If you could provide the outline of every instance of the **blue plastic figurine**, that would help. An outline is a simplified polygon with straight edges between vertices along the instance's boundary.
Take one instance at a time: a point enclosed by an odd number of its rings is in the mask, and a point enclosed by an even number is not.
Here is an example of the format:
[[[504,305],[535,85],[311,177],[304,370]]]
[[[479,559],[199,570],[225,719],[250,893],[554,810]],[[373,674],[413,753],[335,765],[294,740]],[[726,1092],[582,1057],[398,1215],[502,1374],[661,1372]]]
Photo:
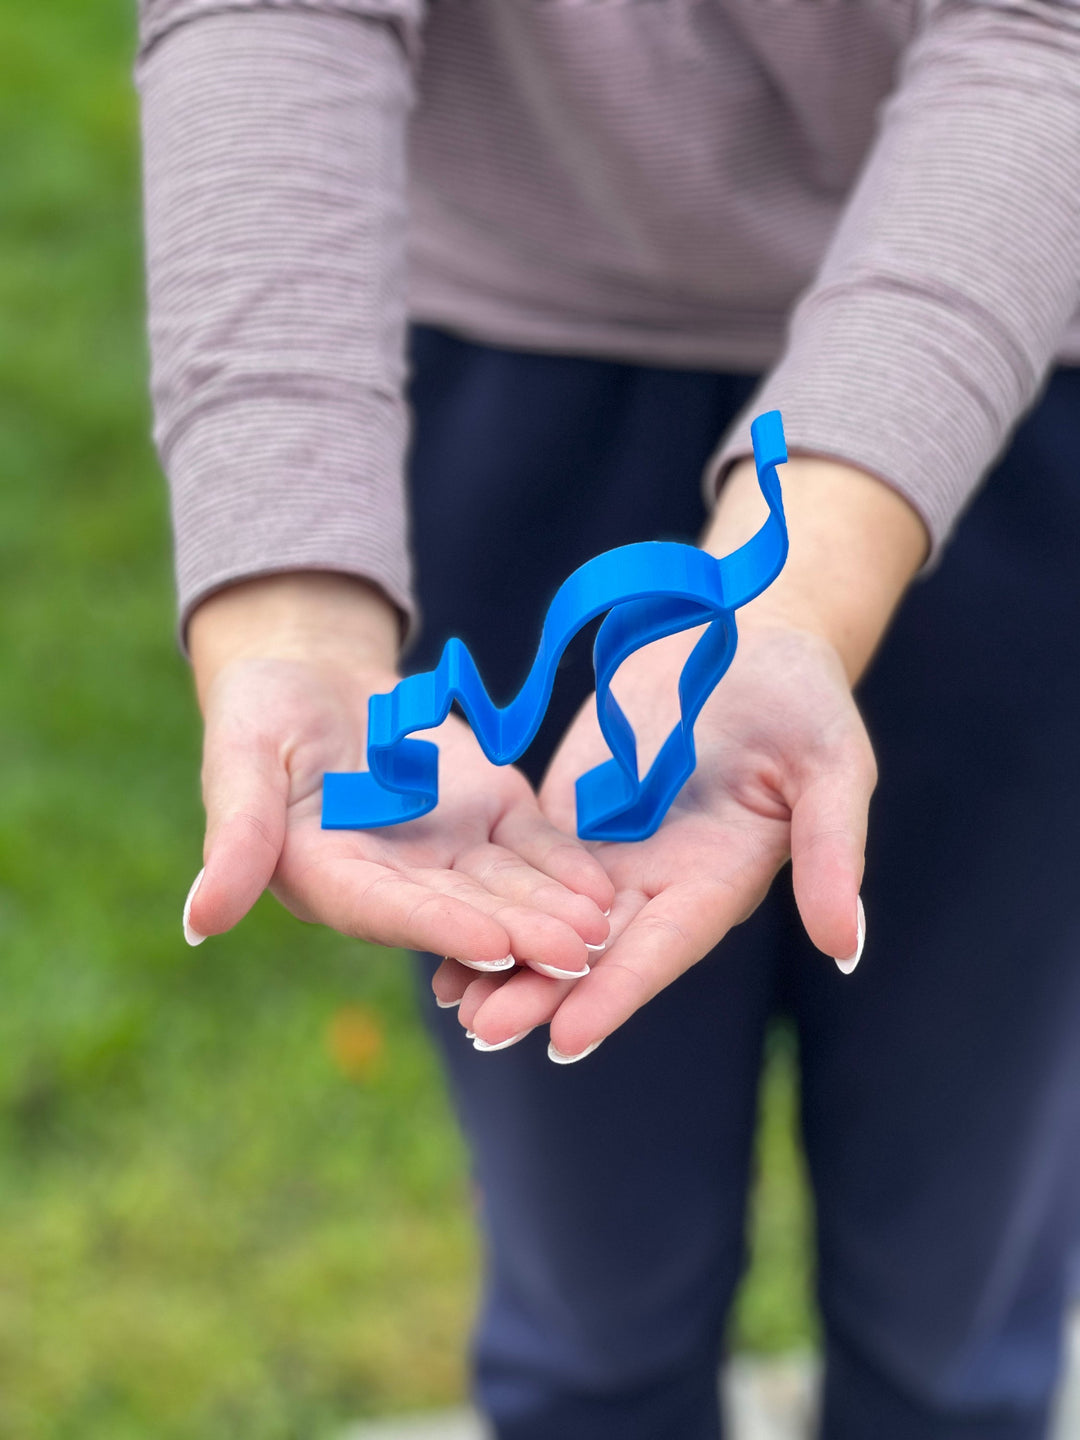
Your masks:
[[[577,833],[581,839],[632,841],[653,835],[697,763],[692,728],[701,708],[731,663],[738,640],[734,612],[767,588],[780,572],[787,557],[788,539],[776,466],[788,459],[780,411],[760,415],[750,427],[759,484],[769,508],[768,519],[748,542],[721,560],[682,542],[644,542],[607,551],[582,565],[559,587],[545,618],[536,658],[519,694],[501,710],[490,700],[468,649],[457,637],[448,641],[434,670],[403,678],[390,693],[369,698],[368,772],[325,774],[321,825],[327,829],[367,829],[414,819],[434,809],[438,798],[438,746],[409,738],[409,733],[439,726],[457,700],[489,761],[505,765],[519,758],[536,735],[545,714],[559,659],[577,631],[597,616],[609,611],[597,634],[594,651],[598,721],[613,758],[585,773],[576,782]],[[709,626],[688,657],[679,680],[680,719],[665,740],[645,777],[638,778],[635,732],[609,689],[616,670],[629,655],[652,641],[705,623]]]

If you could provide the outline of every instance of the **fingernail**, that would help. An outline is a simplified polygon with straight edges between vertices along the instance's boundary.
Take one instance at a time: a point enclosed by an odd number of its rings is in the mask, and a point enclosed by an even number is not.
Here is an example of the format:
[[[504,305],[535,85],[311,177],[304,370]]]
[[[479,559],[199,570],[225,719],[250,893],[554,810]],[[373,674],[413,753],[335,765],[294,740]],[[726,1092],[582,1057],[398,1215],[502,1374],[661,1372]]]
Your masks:
[[[182,919],[182,925],[184,938],[188,945],[193,947],[202,944],[206,937],[194,929],[191,925],[189,919],[192,904],[205,873],[205,866],[199,872],[191,886],[184,905]]]
[[[475,1039],[475,1032],[474,1032],[466,1028],[465,1035],[466,1039],[473,1040]]]
[[[588,942],[584,942],[587,950],[594,953],[602,951],[606,948],[607,941],[596,944],[592,944]]]
[[[477,1036],[472,1039],[475,1051],[487,1053],[505,1049],[517,1043],[531,1032],[532,1026],[528,1030],[521,1032],[501,1042],[489,1043]]]
[[[590,972],[590,968],[587,964],[582,970],[576,971],[565,970],[551,965],[539,962],[533,962],[532,968],[553,979],[581,979]]]
[[[611,913],[611,907],[609,907],[601,913],[605,919],[606,918],[610,917]]]
[[[461,1004],[461,999],[453,1000],[443,1000],[436,996],[435,998],[438,1008],[443,1009],[455,1009]]]
[[[484,972],[497,972],[507,970],[514,967],[516,963],[515,959],[511,954],[506,957],[495,961],[486,962],[466,960],[459,957],[459,963],[476,970]]]
[[[865,913],[861,895],[857,901],[857,945],[854,954],[846,959],[836,958],[835,962],[842,973],[849,974],[853,972],[860,960],[864,948],[866,929]]]
[[[602,1041],[597,1041],[576,1055],[567,1055],[557,1049],[552,1041],[548,1047],[548,1057],[553,1063],[564,1065],[576,1063],[591,1054],[598,1048]]]

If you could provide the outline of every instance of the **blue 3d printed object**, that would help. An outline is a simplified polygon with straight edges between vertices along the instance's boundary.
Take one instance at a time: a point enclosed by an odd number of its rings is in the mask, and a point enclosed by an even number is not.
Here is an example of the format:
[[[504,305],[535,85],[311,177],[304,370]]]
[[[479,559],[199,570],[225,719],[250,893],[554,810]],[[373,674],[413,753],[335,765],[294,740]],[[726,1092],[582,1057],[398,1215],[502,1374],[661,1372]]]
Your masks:
[[[696,764],[692,727],[703,705],[730,665],[737,643],[735,611],[766,589],[781,571],[787,555],[788,539],[776,466],[788,459],[779,411],[759,415],[750,428],[759,483],[770,512],[764,524],[746,544],[719,560],[692,546],[673,542],[635,543],[603,553],[581,566],[559,587],[546,615],[535,661],[518,695],[502,709],[491,702],[468,649],[458,638],[449,639],[434,670],[406,677],[390,692],[369,698],[368,772],[324,775],[322,826],[328,829],[366,829],[411,820],[432,811],[438,800],[438,746],[409,738],[410,733],[439,726],[457,700],[489,761],[510,764],[524,752],[537,733],[548,704],[559,659],[576,633],[591,620],[608,611],[594,644],[597,714],[612,759],[583,774],[576,782],[577,830],[582,839],[632,841],[653,835]],[[686,661],[677,687],[681,714],[645,776],[639,779],[634,730],[609,689],[616,670],[630,654],[652,641],[705,623],[709,625]]]

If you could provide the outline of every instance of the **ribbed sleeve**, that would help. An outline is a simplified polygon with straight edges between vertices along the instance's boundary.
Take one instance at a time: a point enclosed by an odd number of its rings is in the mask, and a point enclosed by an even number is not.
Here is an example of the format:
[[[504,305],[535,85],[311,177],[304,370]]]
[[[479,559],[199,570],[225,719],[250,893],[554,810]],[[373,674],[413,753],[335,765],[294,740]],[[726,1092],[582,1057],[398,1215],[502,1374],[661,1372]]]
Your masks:
[[[206,0],[151,0],[141,6],[141,52],[136,73],[142,97],[149,309],[156,441],[171,486],[181,624],[205,595],[235,579],[290,569],[330,569],[373,579],[408,616],[411,606],[402,474],[407,428],[404,400],[405,130],[413,88],[408,55],[417,16],[413,4],[214,4]]]
[[[710,495],[731,461],[750,453],[750,415],[775,406],[783,411],[789,447],[836,457],[876,474],[908,498],[927,522],[935,549],[940,548],[960,511],[1038,391],[1080,295],[1080,7],[1074,1],[931,2],[905,60],[898,86],[883,112],[880,132],[818,274],[793,313],[786,351],[714,458],[707,477]]]

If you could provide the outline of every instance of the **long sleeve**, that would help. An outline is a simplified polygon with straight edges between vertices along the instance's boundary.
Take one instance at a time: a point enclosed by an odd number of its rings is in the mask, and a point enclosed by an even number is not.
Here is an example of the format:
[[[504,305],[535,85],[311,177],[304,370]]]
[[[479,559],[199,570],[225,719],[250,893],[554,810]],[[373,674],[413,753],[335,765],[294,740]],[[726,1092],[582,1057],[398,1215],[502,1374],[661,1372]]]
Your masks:
[[[731,461],[749,453],[748,421],[753,412],[782,409],[790,448],[834,457],[876,474],[903,494],[925,518],[936,551],[1021,415],[1035,399],[1080,294],[1080,5],[1070,0],[928,0],[896,87],[882,113],[879,133],[816,278],[794,311],[785,353],[715,456],[706,479],[710,492]]]
[[[137,78],[142,98],[149,309],[156,439],[172,494],[181,625],[202,597],[238,578],[284,570],[332,568],[377,582],[407,616],[411,609],[403,478],[407,425],[404,399],[405,255],[405,131],[413,94],[410,58],[419,18],[415,0],[331,0],[270,4],[241,0],[142,0]]]

